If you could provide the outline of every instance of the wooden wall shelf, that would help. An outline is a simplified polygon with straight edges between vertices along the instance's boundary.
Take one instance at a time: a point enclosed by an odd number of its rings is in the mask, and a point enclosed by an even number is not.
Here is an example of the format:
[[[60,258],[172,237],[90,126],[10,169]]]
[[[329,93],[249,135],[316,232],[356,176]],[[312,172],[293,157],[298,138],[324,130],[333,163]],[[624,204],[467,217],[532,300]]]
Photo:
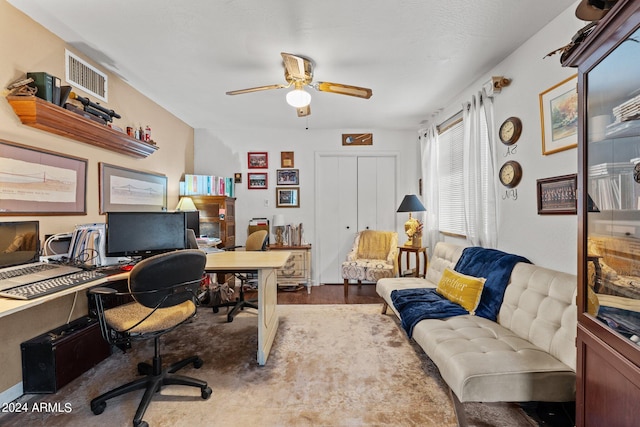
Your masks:
[[[82,142],[137,158],[144,158],[155,152],[158,148],[157,146],[135,139],[122,132],[115,130],[51,103],[34,96],[8,96],[7,99],[14,111],[23,124]]]

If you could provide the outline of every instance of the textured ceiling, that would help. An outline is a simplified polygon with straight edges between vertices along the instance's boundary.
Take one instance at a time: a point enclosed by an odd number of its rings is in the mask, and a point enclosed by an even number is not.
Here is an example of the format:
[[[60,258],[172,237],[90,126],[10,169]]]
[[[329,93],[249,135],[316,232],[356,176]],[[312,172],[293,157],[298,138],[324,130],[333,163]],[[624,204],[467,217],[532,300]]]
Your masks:
[[[487,0],[481,1],[387,0],[111,0],[7,0],[100,65],[115,73],[144,94],[195,128],[226,129],[249,128],[401,129],[414,130],[437,109],[442,107],[462,89],[485,73],[572,4],[576,0]],[[282,51],[311,57],[316,63],[314,81],[327,81],[372,88],[373,96],[368,100],[311,90],[311,116],[298,119],[294,109],[285,103],[286,88],[234,96],[226,96],[225,91],[285,82],[281,56]],[[559,39],[558,46],[567,42]]]

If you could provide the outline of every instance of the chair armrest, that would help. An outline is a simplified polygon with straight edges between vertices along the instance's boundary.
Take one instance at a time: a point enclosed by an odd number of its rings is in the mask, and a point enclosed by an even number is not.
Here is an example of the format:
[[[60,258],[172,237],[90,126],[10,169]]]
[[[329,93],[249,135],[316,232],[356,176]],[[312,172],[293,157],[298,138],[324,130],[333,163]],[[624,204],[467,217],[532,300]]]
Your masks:
[[[102,295],[113,295],[118,293],[115,289],[106,287],[96,287],[95,288],[91,288],[87,291],[91,294]]]

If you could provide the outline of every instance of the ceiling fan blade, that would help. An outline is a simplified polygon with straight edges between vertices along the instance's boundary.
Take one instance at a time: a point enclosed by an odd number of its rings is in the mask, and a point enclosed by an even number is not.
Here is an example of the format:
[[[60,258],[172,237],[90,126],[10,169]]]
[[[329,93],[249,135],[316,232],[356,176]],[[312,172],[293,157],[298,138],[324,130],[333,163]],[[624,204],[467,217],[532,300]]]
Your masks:
[[[311,114],[310,107],[310,105],[308,105],[304,107],[296,108],[298,117],[305,117]]]
[[[286,88],[290,86],[291,85],[278,84],[274,84],[272,85],[255,87],[238,90],[230,91],[226,92],[227,95],[235,95],[254,92],[273,89],[277,89]]]
[[[358,97],[368,99],[372,96],[372,89],[354,86],[335,83],[327,82],[318,82],[314,87],[318,90],[327,92],[340,94]]]
[[[313,66],[310,59],[287,53],[281,52],[286,72],[285,74],[294,80],[309,82],[311,81],[313,73]]]

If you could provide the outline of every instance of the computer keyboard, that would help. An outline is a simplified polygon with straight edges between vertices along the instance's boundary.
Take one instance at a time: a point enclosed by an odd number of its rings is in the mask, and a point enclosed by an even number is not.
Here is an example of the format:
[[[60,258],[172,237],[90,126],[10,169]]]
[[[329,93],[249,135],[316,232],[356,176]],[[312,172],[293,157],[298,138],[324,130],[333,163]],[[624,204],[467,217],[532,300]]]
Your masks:
[[[28,300],[54,293],[92,281],[94,281],[107,276],[107,274],[96,270],[81,271],[58,277],[44,280],[11,288],[0,292],[0,296],[15,299]]]
[[[58,265],[50,264],[34,264],[36,265],[31,265],[20,268],[0,271],[0,279],[6,279],[44,271],[58,268]]]

